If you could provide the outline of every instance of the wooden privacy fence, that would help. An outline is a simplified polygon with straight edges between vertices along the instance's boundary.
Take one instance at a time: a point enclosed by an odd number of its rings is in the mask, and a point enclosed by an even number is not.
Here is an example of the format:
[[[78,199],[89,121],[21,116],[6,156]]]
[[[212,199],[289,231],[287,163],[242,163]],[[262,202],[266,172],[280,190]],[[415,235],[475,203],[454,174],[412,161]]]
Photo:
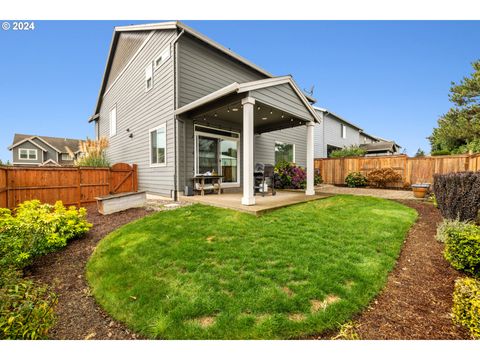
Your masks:
[[[453,172],[468,171],[480,171],[480,154],[472,155],[464,154],[466,155],[460,155],[416,157],[412,158],[403,155],[368,157],[328,158],[315,159],[315,169],[319,169],[324,183],[337,185],[344,184],[345,177],[352,172],[359,172],[366,176],[371,171],[376,169],[389,168],[393,169],[402,176],[402,181],[391,185],[393,187],[407,187],[412,184],[419,183],[433,183],[433,175]]]
[[[23,201],[37,199],[45,203],[54,203],[60,199],[66,205],[74,205],[79,206],[90,203],[95,202],[95,197],[124,192],[138,191],[137,164],[132,164],[118,163],[109,168],[81,167],[0,167],[0,208],[14,208]]]

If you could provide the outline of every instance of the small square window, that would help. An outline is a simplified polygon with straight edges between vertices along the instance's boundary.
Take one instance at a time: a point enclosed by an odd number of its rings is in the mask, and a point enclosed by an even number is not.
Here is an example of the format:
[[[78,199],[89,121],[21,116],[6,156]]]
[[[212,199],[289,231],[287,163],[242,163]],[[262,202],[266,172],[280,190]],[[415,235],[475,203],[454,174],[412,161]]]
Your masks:
[[[155,63],[155,68],[158,68],[170,58],[170,46],[168,46],[155,60],[154,65]]]

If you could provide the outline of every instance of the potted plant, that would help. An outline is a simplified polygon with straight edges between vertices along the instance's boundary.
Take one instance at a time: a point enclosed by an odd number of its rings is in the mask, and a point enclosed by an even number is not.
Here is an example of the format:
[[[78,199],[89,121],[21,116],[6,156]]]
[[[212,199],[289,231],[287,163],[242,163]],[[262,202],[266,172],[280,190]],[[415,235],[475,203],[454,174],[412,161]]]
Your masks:
[[[431,184],[427,183],[417,183],[411,185],[414,195],[417,198],[425,198],[429,189]]]

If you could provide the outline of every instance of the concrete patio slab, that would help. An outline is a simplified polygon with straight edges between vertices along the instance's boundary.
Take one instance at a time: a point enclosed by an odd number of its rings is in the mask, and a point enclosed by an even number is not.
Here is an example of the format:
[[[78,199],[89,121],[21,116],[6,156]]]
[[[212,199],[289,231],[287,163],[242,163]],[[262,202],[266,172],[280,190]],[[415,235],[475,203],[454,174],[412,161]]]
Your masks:
[[[304,191],[299,192],[295,191],[277,191],[277,195],[273,196],[269,194],[264,197],[260,195],[255,196],[256,205],[245,206],[241,204],[242,193],[238,193],[210,194],[203,196],[198,195],[194,196],[180,196],[180,201],[185,202],[199,203],[218,207],[231,209],[248,213],[258,216],[268,211],[271,211],[280,208],[306,202],[320,199],[332,196],[331,194],[318,193],[309,196],[305,195]]]

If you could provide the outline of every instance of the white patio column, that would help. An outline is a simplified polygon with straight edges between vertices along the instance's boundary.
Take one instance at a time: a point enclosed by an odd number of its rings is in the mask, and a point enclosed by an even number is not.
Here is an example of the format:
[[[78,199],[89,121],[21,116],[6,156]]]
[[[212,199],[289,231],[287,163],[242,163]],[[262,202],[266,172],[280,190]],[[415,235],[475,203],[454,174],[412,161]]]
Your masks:
[[[315,128],[314,122],[310,122],[306,124],[307,128],[307,152],[306,161],[307,181],[305,195],[315,195],[314,184],[314,126]]]
[[[254,190],[254,181],[253,177],[254,169],[254,155],[253,151],[254,145],[254,109],[255,99],[251,97],[242,98],[243,112],[243,196],[241,202],[244,205],[255,205]]]

